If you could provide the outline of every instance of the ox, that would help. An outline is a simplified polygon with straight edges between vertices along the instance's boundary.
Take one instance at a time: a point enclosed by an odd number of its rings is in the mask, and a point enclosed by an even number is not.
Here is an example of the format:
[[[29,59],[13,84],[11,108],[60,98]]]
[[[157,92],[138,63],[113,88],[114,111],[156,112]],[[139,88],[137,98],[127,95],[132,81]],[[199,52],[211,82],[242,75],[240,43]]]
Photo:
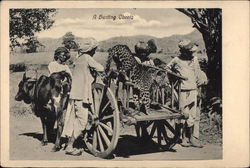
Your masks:
[[[37,117],[40,117],[42,123],[43,133],[42,146],[47,145],[48,141],[48,137],[52,132],[54,128],[55,121],[57,121],[57,130],[56,141],[52,151],[58,151],[61,147],[60,140],[64,124],[64,118],[67,107],[69,97],[68,94],[71,88],[71,84],[72,80],[70,75],[68,73],[61,71],[63,72],[57,72],[52,74],[48,77],[43,75],[38,79],[34,78],[34,72],[33,75],[28,75],[31,73],[25,72],[23,77],[18,86],[19,88],[18,92],[15,97],[15,101],[23,101],[27,104],[31,104],[32,110]]]

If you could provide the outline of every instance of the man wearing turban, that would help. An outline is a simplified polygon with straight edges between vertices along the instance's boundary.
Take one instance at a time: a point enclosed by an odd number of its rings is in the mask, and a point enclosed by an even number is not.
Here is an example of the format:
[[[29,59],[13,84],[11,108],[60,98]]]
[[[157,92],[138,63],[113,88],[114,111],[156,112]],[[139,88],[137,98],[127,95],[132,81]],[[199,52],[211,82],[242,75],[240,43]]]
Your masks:
[[[197,115],[197,90],[198,86],[206,83],[207,81],[206,75],[200,75],[201,71],[197,57],[193,57],[193,53],[195,53],[198,48],[196,44],[191,42],[190,40],[181,40],[178,45],[181,53],[178,57],[176,57],[168,64],[166,68],[188,79],[187,80],[183,80],[181,84],[181,92],[179,98],[181,102],[181,106],[180,108],[183,113],[187,118],[184,124],[182,141],[181,145],[184,147],[192,146],[195,147],[202,147],[201,143],[197,137],[194,136],[197,134],[197,130],[194,131],[195,124],[198,119],[199,121],[199,115]]]
[[[80,47],[77,58],[75,61],[72,76],[72,87],[70,95],[70,104],[67,111],[65,119],[65,125],[63,133],[65,136],[70,137],[66,150],[66,154],[75,155],[80,155],[81,151],[75,148],[73,148],[73,144],[75,140],[81,135],[82,131],[86,128],[88,116],[88,110],[90,105],[93,104],[91,85],[94,79],[90,71],[90,67],[91,68],[97,71],[104,71],[104,67],[99,63],[93,59],[93,57],[98,46],[98,42],[93,38],[87,38],[84,42]]]

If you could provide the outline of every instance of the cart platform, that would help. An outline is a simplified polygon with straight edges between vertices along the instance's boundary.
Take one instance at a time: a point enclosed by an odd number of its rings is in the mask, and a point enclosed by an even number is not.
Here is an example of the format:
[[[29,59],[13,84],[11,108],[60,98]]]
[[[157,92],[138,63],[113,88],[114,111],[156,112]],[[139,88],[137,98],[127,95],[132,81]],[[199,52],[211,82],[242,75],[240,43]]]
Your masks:
[[[177,119],[182,117],[183,116],[179,113],[174,113],[167,109],[162,109],[158,110],[150,109],[148,113],[148,115],[147,115],[143,113],[138,114],[134,116],[137,122],[140,121],[159,120],[165,119]]]
[[[147,112],[147,114],[144,113],[131,108],[129,108],[130,113],[133,114],[126,119],[131,120],[126,123],[134,124],[138,123],[136,122],[147,121],[165,120],[172,119],[179,119],[183,117],[183,115],[179,112],[176,110],[172,110],[171,108],[165,107],[166,108],[158,109],[149,109]]]

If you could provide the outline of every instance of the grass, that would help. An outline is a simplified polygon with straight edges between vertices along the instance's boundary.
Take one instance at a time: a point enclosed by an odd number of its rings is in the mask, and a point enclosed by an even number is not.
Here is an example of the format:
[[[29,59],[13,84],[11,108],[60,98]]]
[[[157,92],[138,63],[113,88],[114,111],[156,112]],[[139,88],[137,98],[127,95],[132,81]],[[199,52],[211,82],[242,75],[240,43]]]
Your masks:
[[[53,60],[54,53],[52,52],[41,52],[37,53],[18,53],[20,54],[15,53],[10,55],[10,64],[24,63],[27,64],[47,64]],[[94,57],[98,62],[103,63],[106,61],[107,57],[107,53],[99,52],[97,52]],[[71,56],[73,60],[74,59],[76,55],[76,52],[71,52]]]
[[[10,64],[13,64],[22,63],[29,66],[35,66],[38,68],[38,72],[39,76],[43,74],[48,76],[47,64],[51,61],[53,60],[53,52],[43,52],[39,53],[19,54],[14,54],[10,55]],[[18,102],[14,100],[15,94],[17,93],[18,89],[18,84],[19,82],[22,78],[23,72],[17,72],[13,73],[10,73],[10,98],[10,114],[16,116],[26,116],[33,117],[35,116],[30,114],[32,114],[31,108],[26,104],[22,102]],[[203,141],[207,141],[209,143],[217,143],[221,144],[222,142],[222,133],[218,134],[204,133],[206,134],[201,134],[201,138]],[[108,56],[109,55],[105,52],[97,52],[93,58],[104,66]],[[162,54],[152,54],[151,57],[154,58],[159,58],[166,62],[167,63],[172,59],[171,56],[166,55]],[[76,56],[76,52],[72,52],[71,55],[73,60]],[[204,123],[200,126],[203,127]]]
[[[52,52],[41,52],[37,53],[12,53],[10,56],[10,65],[15,64],[23,64],[30,68],[30,67],[34,68],[39,70],[38,71],[39,75],[48,75],[47,65],[53,60],[53,57],[54,53]],[[19,82],[22,78],[23,72],[16,72],[10,74],[10,111],[16,115],[25,114],[26,110],[28,114],[31,113],[29,106],[21,102],[14,101],[14,97],[18,90],[17,86]],[[108,52],[98,52],[94,55],[94,59],[100,63],[101,63],[104,67],[108,56]],[[167,62],[172,59],[171,58],[170,56],[167,56],[163,54],[151,54],[153,55],[149,55],[153,58],[160,58],[165,61]],[[71,59],[73,59],[74,60],[77,53],[75,52],[71,52]]]
[[[53,57],[54,53],[52,52],[41,52],[37,53],[12,53],[10,56],[10,65],[20,64],[24,64],[28,67],[34,67],[39,70],[38,71],[38,72],[41,76],[41,74],[48,75],[47,65],[53,60]],[[19,72],[17,73],[11,73],[10,78],[11,100],[13,98],[14,100],[13,93],[17,93],[17,86],[22,77],[23,72]],[[105,67],[106,61],[108,56],[108,52],[98,52],[94,55],[94,59]],[[168,62],[172,59],[171,56],[169,56],[162,54],[151,54],[150,57],[153,58],[161,58],[163,61]],[[77,53],[75,52],[71,52],[71,59],[74,60]]]
[[[53,60],[54,53],[52,52],[41,52],[37,53],[12,53],[10,56],[10,64],[24,63],[27,64],[47,64]],[[105,65],[106,59],[107,61],[108,53],[106,52],[98,52],[94,55],[94,59],[99,62],[103,65]],[[169,55],[161,54],[151,54],[150,57],[153,58],[159,58],[166,62],[168,62],[173,58]],[[76,52],[71,52],[71,59],[74,59],[76,55]]]
[[[29,68],[33,68],[38,70],[39,75],[37,76],[43,75],[48,75],[48,71],[47,66],[53,59],[54,52],[40,52],[38,53],[12,53],[10,56],[10,65],[22,64]],[[14,101],[14,97],[17,92],[17,86],[22,77],[23,72],[17,72],[15,73],[11,73],[10,76],[10,100],[11,112],[22,114],[25,112],[20,109],[24,109],[23,108],[27,110],[25,104],[25,108],[22,103]],[[94,55],[94,59],[105,67],[106,61],[108,56],[108,52],[98,52]],[[172,58],[171,56],[163,54],[164,53],[160,54],[156,53],[158,54],[151,54],[150,57],[153,58],[159,58],[168,63]],[[74,60],[77,53],[75,52],[71,52],[71,59]]]
[[[51,61],[53,60],[53,52],[42,52],[38,53],[14,53],[10,55],[10,64],[24,63],[27,64],[47,64]]]

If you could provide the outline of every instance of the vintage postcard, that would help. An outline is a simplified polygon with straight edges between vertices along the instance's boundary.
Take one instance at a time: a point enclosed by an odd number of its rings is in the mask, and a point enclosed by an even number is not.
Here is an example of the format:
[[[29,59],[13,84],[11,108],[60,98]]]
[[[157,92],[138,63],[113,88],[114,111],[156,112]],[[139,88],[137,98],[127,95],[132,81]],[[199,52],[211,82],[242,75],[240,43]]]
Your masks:
[[[246,0],[241,2],[219,1],[214,2],[202,1],[132,1],[22,1],[2,1],[1,6],[1,166],[6,167],[161,167],[242,167],[249,166],[249,112],[248,108],[249,70],[249,4]]]

